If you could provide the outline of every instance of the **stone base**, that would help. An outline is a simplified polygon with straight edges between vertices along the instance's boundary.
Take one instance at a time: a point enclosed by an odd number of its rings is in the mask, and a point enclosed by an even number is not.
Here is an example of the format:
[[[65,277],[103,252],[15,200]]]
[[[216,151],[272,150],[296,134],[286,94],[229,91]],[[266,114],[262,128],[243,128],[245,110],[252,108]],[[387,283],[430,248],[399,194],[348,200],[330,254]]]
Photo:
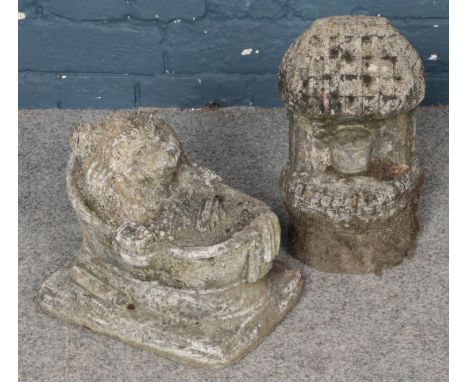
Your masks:
[[[305,263],[325,272],[342,273],[373,273],[380,274],[383,269],[400,264],[405,257],[410,257],[413,253],[415,237],[419,227],[417,216],[417,201],[407,203],[406,207],[388,218],[365,223],[357,220],[344,224],[335,222],[323,214],[311,214],[307,217],[301,216],[295,216],[291,219],[295,222],[290,228],[290,239],[293,255]],[[414,198],[417,200],[417,193]]]
[[[57,272],[44,283],[40,291],[40,305],[47,312],[54,316],[126,342],[133,346],[153,351],[159,355],[191,366],[215,368],[223,368],[239,360],[269,334],[295,304],[303,288],[303,283],[300,273],[275,260],[272,270],[265,277],[254,283],[244,283],[228,288],[211,290],[179,289],[159,285],[153,281],[143,281],[132,278],[110,265],[95,265],[94,269],[85,269],[76,259],[71,265]]]
[[[343,273],[381,273],[383,269],[399,264],[404,258],[412,255],[416,236],[419,226],[417,215],[419,196],[424,177],[419,165],[416,160],[413,165],[401,172],[395,170],[394,164],[390,162],[391,166],[373,162],[373,172],[354,176],[344,176],[333,171],[312,175],[308,173],[299,173],[288,167],[283,173],[282,180],[283,200],[291,220],[290,239],[293,255],[307,264],[326,272]]]

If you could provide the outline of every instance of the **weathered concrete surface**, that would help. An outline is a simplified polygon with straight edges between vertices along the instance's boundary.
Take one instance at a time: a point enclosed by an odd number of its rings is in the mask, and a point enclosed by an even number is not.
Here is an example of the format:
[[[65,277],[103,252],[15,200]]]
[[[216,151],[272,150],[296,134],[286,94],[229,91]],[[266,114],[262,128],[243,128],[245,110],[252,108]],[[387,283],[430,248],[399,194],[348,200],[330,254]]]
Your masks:
[[[69,151],[67,142],[71,126],[81,121],[96,122],[109,111],[78,111],[48,110],[19,112],[19,204],[19,358],[20,380],[25,382],[140,381],[267,381],[318,381],[395,381],[436,382],[448,380],[448,107],[423,107],[417,114],[419,124],[417,151],[426,175],[425,185],[422,190],[419,213],[421,226],[413,259],[386,272],[380,277],[369,275],[352,276],[320,272],[288,256],[284,247],[279,258],[301,270],[306,282],[305,292],[297,305],[269,337],[239,363],[220,371],[205,370],[186,367],[74,325],[68,325],[43,313],[37,305],[37,292],[43,280],[71,260],[82,241],[81,231],[66,193],[64,173]],[[288,220],[278,185],[278,176],[288,157],[288,128],[285,109],[224,108],[198,112],[170,109],[162,111],[194,160],[218,173],[228,184],[264,201],[278,214],[284,233]]]
[[[303,288],[300,273],[277,261],[280,242],[280,230],[278,218],[263,202],[225,185],[219,176],[191,161],[172,128],[156,112],[138,111],[116,113],[97,124],[82,123],[73,130],[70,140],[71,152],[67,170],[67,191],[83,232],[83,243],[74,260],[46,280],[39,291],[39,305],[51,315],[191,366],[223,368],[239,360],[268,334],[296,303]]]
[[[420,57],[413,47],[385,17],[354,16],[339,16],[316,20],[311,26],[294,41],[284,55],[278,70],[278,83],[282,98],[289,109],[315,119],[331,118],[336,121],[346,119],[385,118],[414,109],[423,99],[425,94],[424,71]]]
[[[278,69],[278,84],[282,98],[288,110],[290,134],[289,145],[289,160],[282,174],[283,199],[292,221],[290,230],[293,254],[308,264],[328,272],[363,273],[381,273],[383,269],[400,263],[413,253],[415,236],[418,230],[417,210],[419,193],[423,177],[415,152],[416,119],[414,111],[424,97],[425,91],[423,68],[420,57],[408,41],[384,17],[354,16],[340,16],[316,20],[287,50]]]

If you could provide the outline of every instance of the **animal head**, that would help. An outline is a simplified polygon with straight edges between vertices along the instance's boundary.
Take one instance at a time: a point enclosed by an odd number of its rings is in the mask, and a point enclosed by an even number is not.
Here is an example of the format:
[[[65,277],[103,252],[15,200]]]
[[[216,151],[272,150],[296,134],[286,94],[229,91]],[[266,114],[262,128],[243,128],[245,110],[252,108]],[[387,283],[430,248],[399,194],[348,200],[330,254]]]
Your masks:
[[[115,184],[123,184],[127,187],[148,187],[164,189],[174,179],[182,153],[182,148],[172,128],[166,123],[149,112],[136,111],[131,113],[118,113],[98,124],[81,124],[73,132],[70,139],[70,144],[73,154],[80,160],[83,170],[87,171],[91,164],[104,170],[111,175]]]

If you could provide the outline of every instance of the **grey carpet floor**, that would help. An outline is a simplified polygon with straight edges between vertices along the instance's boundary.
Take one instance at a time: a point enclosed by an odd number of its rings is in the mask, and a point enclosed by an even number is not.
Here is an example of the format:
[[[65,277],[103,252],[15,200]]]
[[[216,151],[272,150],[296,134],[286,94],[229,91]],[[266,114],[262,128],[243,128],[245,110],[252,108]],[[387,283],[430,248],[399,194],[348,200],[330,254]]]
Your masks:
[[[448,377],[448,106],[422,108],[418,113],[418,150],[426,175],[420,206],[421,229],[414,258],[380,275],[342,275],[321,273],[289,257],[283,247],[280,258],[301,270],[306,284],[305,291],[298,304],[287,317],[257,348],[232,367],[219,371],[190,368],[50,317],[40,311],[37,304],[37,292],[42,282],[71,258],[79,248],[82,235],[65,191],[65,169],[68,153],[67,141],[71,127],[81,121],[97,121],[111,112],[100,110],[61,110],[19,111],[19,369],[21,381],[100,381],[333,381],[445,381]],[[194,160],[218,173],[229,184],[267,202],[279,216],[284,230],[289,222],[281,200],[278,184],[280,172],[287,159],[288,141],[287,122],[284,109],[267,109],[247,107],[196,111],[172,109],[160,109],[162,116],[174,126],[186,149]]]

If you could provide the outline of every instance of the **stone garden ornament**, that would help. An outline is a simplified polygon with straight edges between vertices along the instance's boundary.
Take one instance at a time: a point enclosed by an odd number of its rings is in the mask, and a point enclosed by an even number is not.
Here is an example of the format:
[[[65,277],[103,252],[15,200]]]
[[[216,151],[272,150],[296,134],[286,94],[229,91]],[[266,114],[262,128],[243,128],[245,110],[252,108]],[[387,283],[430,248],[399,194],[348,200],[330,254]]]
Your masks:
[[[67,172],[68,194],[83,230],[83,245],[78,255],[65,267],[46,280],[40,291],[40,304],[44,310],[55,316],[189,365],[220,368],[237,361],[259,343],[287,313],[299,298],[303,285],[300,274],[274,259],[279,251],[280,230],[277,216],[262,202],[223,184],[218,176],[190,161],[171,127],[151,113],[139,112],[118,113],[98,124],[84,124],[75,129],[71,137],[72,151]]]
[[[290,127],[289,162],[282,175],[283,198],[292,222],[291,235],[293,254],[305,262],[323,271],[357,273],[380,272],[385,268],[400,263],[404,257],[412,254],[416,233],[418,229],[417,210],[418,198],[423,176],[415,154],[416,109],[424,97],[425,88],[422,63],[416,51],[404,37],[383,17],[354,16],[340,16],[316,20],[289,48],[283,58],[278,71],[278,84],[282,98],[287,107]]]

